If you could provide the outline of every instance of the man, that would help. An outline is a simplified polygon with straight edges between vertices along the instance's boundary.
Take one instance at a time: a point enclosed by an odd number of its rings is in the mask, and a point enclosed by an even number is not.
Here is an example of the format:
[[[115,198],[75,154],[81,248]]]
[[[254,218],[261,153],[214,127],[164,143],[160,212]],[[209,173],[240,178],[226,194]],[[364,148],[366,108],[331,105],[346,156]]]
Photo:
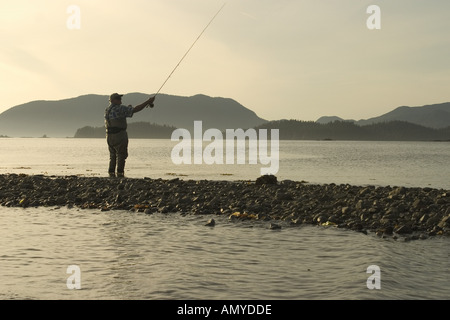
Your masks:
[[[117,168],[117,177],[124,177],[125,162],[128,156],[128,147],[127,122],[126,118],[131,117],[136,113],[142,111],[147,106],[153,107],[153,103],[156,97],[152,97],[143,103],[135,107],[122,105],[122,95],[115,93],[110,96],[110,105],[105,111],[105,123],[107,134],[107,141],[110,153],[109,172],[109,177],[116,177],[116,166]]]

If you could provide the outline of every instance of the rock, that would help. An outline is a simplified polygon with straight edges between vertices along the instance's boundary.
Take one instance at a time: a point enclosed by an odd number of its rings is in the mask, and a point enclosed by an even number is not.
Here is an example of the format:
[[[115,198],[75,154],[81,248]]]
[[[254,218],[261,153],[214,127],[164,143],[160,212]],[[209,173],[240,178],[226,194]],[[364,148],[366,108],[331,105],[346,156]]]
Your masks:
[[[373,214],[378,213],[379,209],[375,207],[370,207],[372,208],[369,208],[368,212]]]
[[[382,235],[392,235],[393,233],[393,227],[391,226],[387,226],[387,227],[379,229],[378,231],[377,229],[377,234],[380,233]]]
[[[371,214],[368,212],[363,212],[360,216],[360,220],[363,222],[368,222],[370,219],[372,215],[373,214]]]
[[[362,231],[364,228],[364,226],[360,223],[353,223],[351,227],[354,230],[358,231]]]
[[[443,218],[442,219],[438,224],[438,227],[442,228],[442,229],[446,227],[450,227],[450,216],[447,216]]]
[[[418,188],[358,186],[329,184],[325,185],[315,185],[286,180],[278,183],[276,176],[260,176],[255,184],[247,181],[201,181],[174,179],[170,180],[156,179],[116,179],[72,176],[68,177],[56,177],[0,174],[0,205],[13,207],[68,206],[81,209],[112,210],[136,210],[150,214],[159,211],[164,213],[205,214],[216,212],[230,216],[230,219],[267,221],[272,222],[283,221],[293,224],[307,224],[333,225],[358,231],[367,230],[381,232],[383,237],[395,232],[413,233],[428,235],[450,235],[450,192],[443,190]]]
[[[406,193],[406,189],[403,187],[399,187],[395,189],[389,193],[389,196],[393,198],[395,198],[405,194]]]
[[[419,235],[417,235],[413,234],[412,236],[411,234],[411,239],[414,240],[418,240],[419,239]]]
[[[210,219],[205,225],[205,226],[214,227],[215,225],[216,224],[214,219]]]
[[[421,209],[425,207],[426,205],[421,199],[417,199],[413,202],[412,207],[415,209]]]
[[[361,210],[361,209],[365,209],[368,208],[368,203],[366,201],[360,200],[359,200],[356,205],[355,208]]]
[[[341,222],[341,221],[340,217],[336,214],[331,215],[328,219],[328,222],[336,223],[336,224]]]
[[[293,200],[292,194],[291,196],[290,194],[281,192],[282,193],[277,193],[276,198],[281,201],[286,200]]]
[[[395,219],[399,217],[399,209],[396,207],[390,207],[386,212],[385,214],[390,216],[391,219]]]
[[[23,198],[23,199],[19,201],[20,206],[24,207],[24,208],[28,207],[30,202],[29,201],[27,198]]]
[[[401,234],[409,234],[413,232],[413,230],[412,230],[410,225],[408,224],[404,224],[406,225],[402,225],[394,230],[396,233]]]
[[[256,219],[259,220],[265,221],[270,220],[270,218],[267,214],[263,213],[260,213],[256,215]]]
[[[425,224],[428,219],[428,214],[424,214],[419,220],[419,224]]]
[[[280,225],[274,223],[270,223],[269,228],[269,229],[274,230],[278,230],[282,228]]]
[[[440,221],[439,217],[435,216],[437,215],[433,215],[431,216],[430,216],[426,223],[427,224],[425,225],[429,227],[437,225]]]
[[[428,239],[428,235],[424,233],[422,233],[419,235],[419,239],[422,240]]]
[[[278,184],[277,177],[273,175],[265,175],[258,178],[257,177],[255,184],[258,185],[276,185]]]
[[[161,213],[165,214],[170,212],[170,211],[168,206],[161,206],[163,207],[158,207],[158,212]]]
[[[367,187],[363,189],[359,192],[359,195],[364,197],[365,196],[371,193],[371,188],[369,187]]]
[[[325,222],[328,221],[328,215],[324,214],[319,214],[319,215],[315,217],[314,221],[315,221],[320,224]]]

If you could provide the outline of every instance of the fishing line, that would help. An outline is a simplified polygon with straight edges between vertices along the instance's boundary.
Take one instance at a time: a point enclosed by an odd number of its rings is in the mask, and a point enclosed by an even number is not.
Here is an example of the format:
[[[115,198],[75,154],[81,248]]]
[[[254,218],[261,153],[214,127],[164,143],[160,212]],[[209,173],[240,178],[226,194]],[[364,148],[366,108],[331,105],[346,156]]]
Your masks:
[[[160,92],[170,78],[185,58],[201,37],[203,34],[212,23],[222,10],[226,4],[225,2],[222,6],[213,17],[199,35],[186,52],[182,57],[175,67],[163,83],[154,96],[156,99],[156,97]]]

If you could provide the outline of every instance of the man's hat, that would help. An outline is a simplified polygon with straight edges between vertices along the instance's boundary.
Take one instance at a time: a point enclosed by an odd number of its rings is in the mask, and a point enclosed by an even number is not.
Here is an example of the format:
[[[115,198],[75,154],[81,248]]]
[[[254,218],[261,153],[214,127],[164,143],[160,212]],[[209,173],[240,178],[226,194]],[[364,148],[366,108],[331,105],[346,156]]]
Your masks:
[[[113,93],[110,97],[110,101],[111,101],[115,99],[120,99],[124,96],[117,93]]]

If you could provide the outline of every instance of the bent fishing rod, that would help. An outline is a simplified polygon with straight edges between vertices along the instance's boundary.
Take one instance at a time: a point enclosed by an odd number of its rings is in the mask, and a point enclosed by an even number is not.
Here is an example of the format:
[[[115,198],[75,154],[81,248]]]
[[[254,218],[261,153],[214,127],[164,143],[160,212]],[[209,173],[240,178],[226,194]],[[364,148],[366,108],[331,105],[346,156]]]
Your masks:
[[[212,23],[222,10],[225,6],[226,4],[225,2],[222,6],[213,17],[199,35],[186,52],[182,57],[175,67],[163,83],[156,93],[153,98],[157,98],[156,97],[160,92],[167,82],[171,77],[182,62],[192,49],[203,34]],[[147,107],[149,107],[154,108],[154,103],[147,105]]]

